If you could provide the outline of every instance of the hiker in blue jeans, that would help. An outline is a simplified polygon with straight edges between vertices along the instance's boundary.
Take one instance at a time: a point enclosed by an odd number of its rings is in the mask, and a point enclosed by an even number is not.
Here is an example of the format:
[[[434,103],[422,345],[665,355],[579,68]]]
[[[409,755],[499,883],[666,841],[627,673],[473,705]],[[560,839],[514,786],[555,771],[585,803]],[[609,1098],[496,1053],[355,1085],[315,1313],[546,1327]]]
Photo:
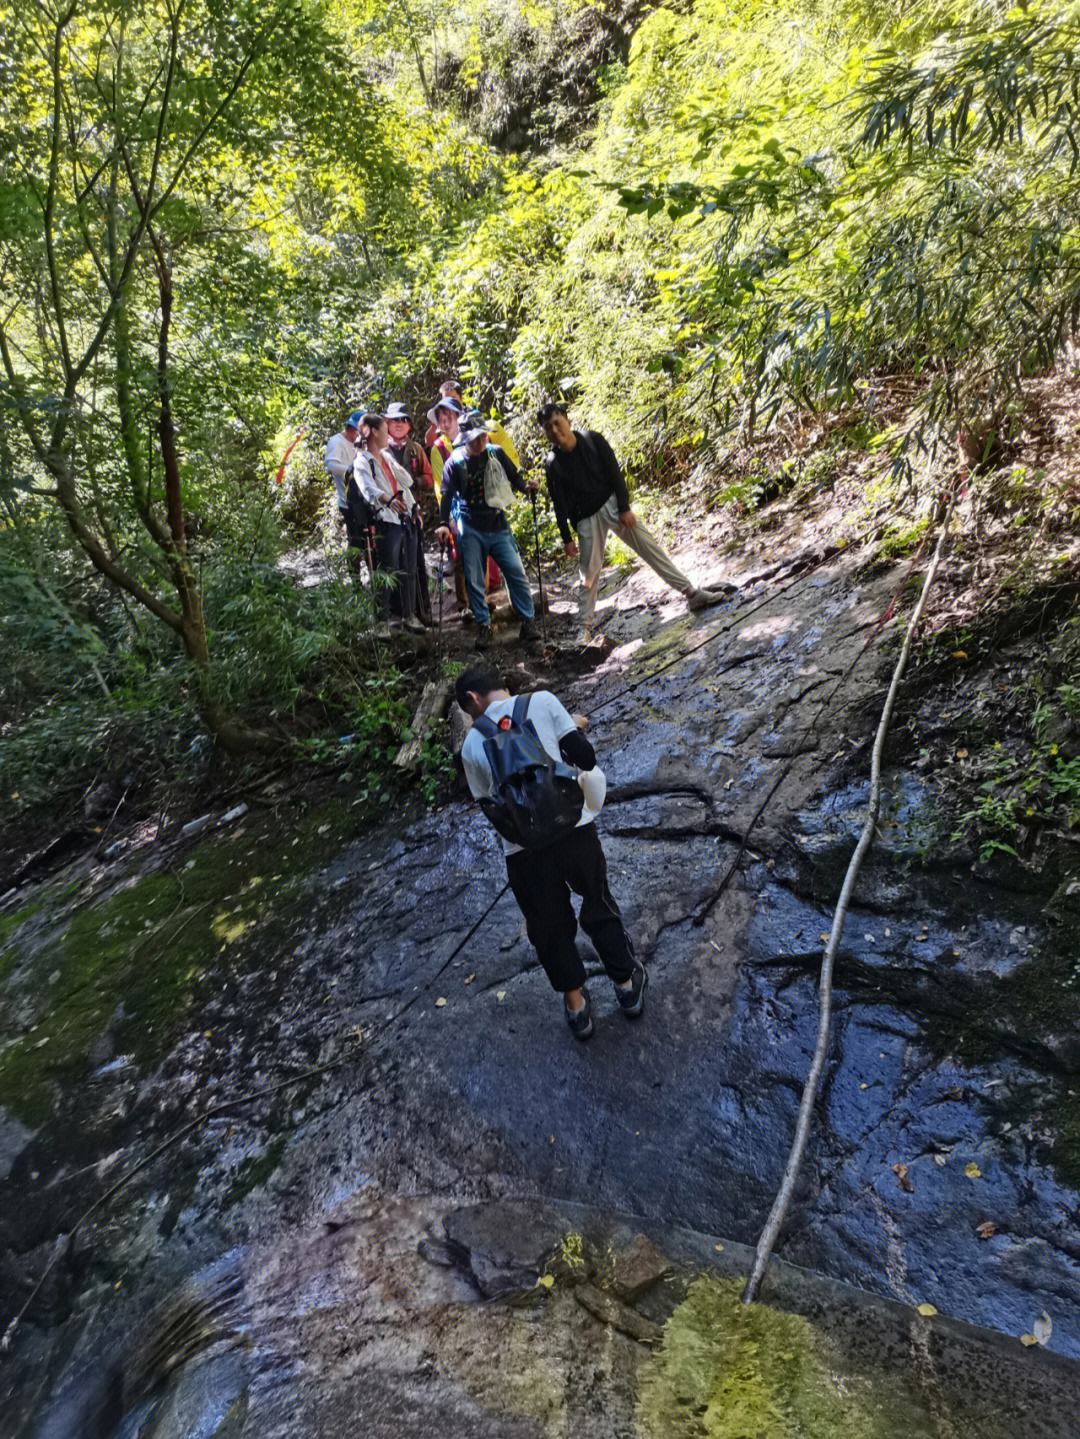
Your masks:
[[[456,528],[470,606],[477,627],[476,647],[483,650],[491,643],[490,613],[485,594],[485,574],[489,555],[495,559],[505,578],[513,609],[521,620],[520,638],[529,642],[540,639],[535,623],[531,587],[505,513],[515,493],[535,493],[537,482],[524,483],[516,466],[501,448],[490,443],[486,422],[477,411],[464,416],[458,439],[459,446],[442,468],[440,540],[449,541],[451,523]]]

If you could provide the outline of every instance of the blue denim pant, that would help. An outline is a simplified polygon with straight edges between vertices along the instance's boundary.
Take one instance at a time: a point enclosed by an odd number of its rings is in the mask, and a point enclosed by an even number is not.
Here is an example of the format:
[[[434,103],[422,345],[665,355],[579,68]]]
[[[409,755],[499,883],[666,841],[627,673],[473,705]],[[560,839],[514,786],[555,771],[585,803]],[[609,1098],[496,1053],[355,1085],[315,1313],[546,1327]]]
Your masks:
[[[482,625],[490,624],[490,613],[485,594],[485,576],[488,555],[493,556],[505,578],[514,610],[523,621],[534,618],[534,611],[531,590],[514,537],[508,527],[492,532],[476,530],[462,520],[459,544],[470,606],[476,623]]]

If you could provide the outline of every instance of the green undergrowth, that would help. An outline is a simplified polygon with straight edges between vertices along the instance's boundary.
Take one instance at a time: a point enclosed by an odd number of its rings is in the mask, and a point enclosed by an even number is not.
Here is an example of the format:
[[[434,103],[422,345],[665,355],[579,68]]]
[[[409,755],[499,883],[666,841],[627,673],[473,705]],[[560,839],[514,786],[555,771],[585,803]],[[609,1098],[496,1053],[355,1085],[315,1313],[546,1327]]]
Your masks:
[[[308,905],[309,875],[362,828],[374,810],[355,806],[349,796],[280,823],[276,832],[263,825],[205,842],[173,870],[149,873],[75,914],[59,934],[22,963],[14,943],[4,957],[9,973],[9,989],[19,988],[21,998],[29,997],[37,1018],[27,1032],[11,1035],[0,1053],[0,1104],[31,1124],[42,1124],[87,1075],[97,1046],[108,1035],[103,1053],[123,1053],[146,1065],[162,1055],[183,1021],[201,982],[256,955],[259,962],[284,943]],[[7,920],[28,918],[29,906]]]
[[[644,1373],[640,1393],[638,1419],[643,1439],[837,1439],[891,1439],[904,1431],[882,1415],[888,1412],[872,1395],[868,1381],[837,1376],[837,1361],[825,1336],[805,1319],[760,1304],[744,1307],[740,1302],[738,1281],[703,1278],[696,1281],[665,1326],[661,1348]]]

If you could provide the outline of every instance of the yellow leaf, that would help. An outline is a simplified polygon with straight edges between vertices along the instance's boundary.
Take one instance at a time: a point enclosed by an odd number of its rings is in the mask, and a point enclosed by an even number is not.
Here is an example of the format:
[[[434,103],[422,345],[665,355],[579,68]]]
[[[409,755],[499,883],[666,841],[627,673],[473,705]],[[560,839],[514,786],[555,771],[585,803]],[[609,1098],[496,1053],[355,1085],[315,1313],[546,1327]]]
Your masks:
[[[719,1242],[714,1245],[714,1250],[719,1253],[724,1251],[724,1244]]]
[[[505,999],[507,991],[498,991],[496,994],[496,998],[497,1002],[502,1003]]]
[[[552,1289],[554,1285],[554,1276],[550,1274],[545,1274],[540,1276],[537,1282],[538,1286],[548,1290]]]
[[[1031,1347],[1037,1345],[1039,1341],[1034,1334],[1027,1333],[1020,1336],[1020,1343],[1026,1347]]]
[[[961,649],[952,652],[952,658],[956,660],[966,660],[968,657],[967,653]]]
[[[970,1161],[964,1166],[964,1173],[967,1178],[974,1180],[982,1177],[982,1172],[977,1163]]]
[[[446,997],[438,997],[435,1002],[435,1007],[445,1007],[447,1003]]]
[[[475,973],[472,973],[466,977],[463,982],[466,985],[468,985],[475,981],[476,977]]]
[[[924,1318],[928,1318],[936,1316],[939,1313],[935,1306],[929,1303],[923,1303],[917,1306],[917,1313]]]

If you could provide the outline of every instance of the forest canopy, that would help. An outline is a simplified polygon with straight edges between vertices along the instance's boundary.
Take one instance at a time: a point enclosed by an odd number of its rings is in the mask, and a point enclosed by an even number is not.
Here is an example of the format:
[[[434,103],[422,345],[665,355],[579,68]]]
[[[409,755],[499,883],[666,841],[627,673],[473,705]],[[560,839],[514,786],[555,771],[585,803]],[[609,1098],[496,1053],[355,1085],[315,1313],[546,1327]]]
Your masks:
[[[794,417],[840,412],[865,419],[915,514],[931,458],[960,443],[971,464],[987,461],[1006,439],[1024,377],[1045,370],[1073,338],[1079,313],[1080,5],[801,0],[664,6],[477,0],[446,6],[311,0],[222,5],[200,0],[0,4],[0,408],[0,722],[6,811],[78,793],[104,771],[184,773],[216,746],[243,755],[350,728],[378,749],[403,722],[398,684],[357,640],[369,621],[340,568],[328,584],[298,587],[281,556],[314,543],[332,508],[320,448],[348,409],[401,398],[425,408],[442,377],[457,372],[537,456],[530,414],[542,398],[563,398],[609,437],[642,483],[663,482],[673,465],[702,481]],[[909,400],[900,417],[882,401],[898,383]]]

